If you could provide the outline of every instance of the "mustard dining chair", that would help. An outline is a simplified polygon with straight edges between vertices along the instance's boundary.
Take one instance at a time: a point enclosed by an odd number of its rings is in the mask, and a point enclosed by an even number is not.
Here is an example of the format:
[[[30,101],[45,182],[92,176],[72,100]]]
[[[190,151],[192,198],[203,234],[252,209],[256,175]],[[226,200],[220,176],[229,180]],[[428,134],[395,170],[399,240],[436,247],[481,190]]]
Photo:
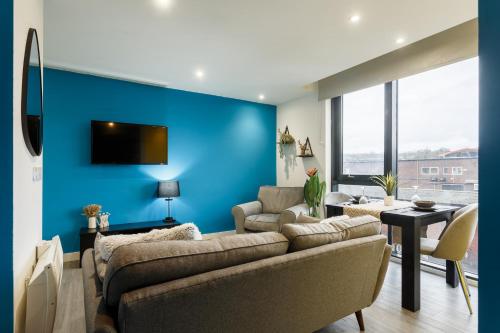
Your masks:
[[[421,253],[425,255],[429,255],[433,257],[452,261],[454,262],[458,272],[461,285],[470,313],[473,314],[470,298],[470,293],[462,265],[462,261],[473,240],[477,226],[478,220],[478,204],[472,204],[462,208],[455,212],[452,222],[443,230],[438,240],[427,238],[421,238]]]

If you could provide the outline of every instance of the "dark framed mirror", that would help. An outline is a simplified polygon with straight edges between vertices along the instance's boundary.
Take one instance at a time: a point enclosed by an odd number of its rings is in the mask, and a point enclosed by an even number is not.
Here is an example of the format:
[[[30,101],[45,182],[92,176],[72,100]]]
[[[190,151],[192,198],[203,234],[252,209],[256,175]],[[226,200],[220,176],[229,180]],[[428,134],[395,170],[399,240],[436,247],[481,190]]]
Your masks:
[[[30,28],[28,33],[24,57],[21,108],[21,115],[23,135],[26,146],[32,156],[40,156],[42,151],[43,139],[43,95],[42,86],[41,67],[38,38],[36,29]]]

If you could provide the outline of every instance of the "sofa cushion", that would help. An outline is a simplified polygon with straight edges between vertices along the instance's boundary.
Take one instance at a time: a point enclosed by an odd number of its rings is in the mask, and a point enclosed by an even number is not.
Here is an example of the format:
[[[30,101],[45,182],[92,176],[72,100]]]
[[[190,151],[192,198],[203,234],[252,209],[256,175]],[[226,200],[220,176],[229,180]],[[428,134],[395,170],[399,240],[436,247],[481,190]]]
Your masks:
[[[196,241],[164,241],[145,243],[133,243],[116,249],[113,255],[109,260],[103,285],[103,295],[108,306],[117,306],[123,293],[129,291],[202,273],[285,254],[288,247],[288,240],[282,234],[271,232],[264,233],[232,235],[208,240]]]
[[[261,186],[259,190],[258,196],[258,200],[262,203],[263,209],[263,213],[271,213],[278,214],[282,211],[286,209],[296,205],[304,202],[303,187],[283,187],[265,186]]]
[[[279,223],[280,214],[256,214],[258,215],[253,215],[246,217],[244,225],[245,229],[253,231],[272,231],[279,232]]]
[[[351,219],[351,217],[347,215],[341,215],[339,216],[335,216],[324,219],[319,222],[322,223],[331,223],[331,222],[347,220]]]
[[[368,215],[345,220],[333,221],[325,223],[295,224],[285,224],[282,228],[282,233],[286,236],[290,243],[289,248],[289,252],[293,252],[337,242],[357,238],[375,235],[379,234],[381,229],[381,224],[379,220],[374,217]]]

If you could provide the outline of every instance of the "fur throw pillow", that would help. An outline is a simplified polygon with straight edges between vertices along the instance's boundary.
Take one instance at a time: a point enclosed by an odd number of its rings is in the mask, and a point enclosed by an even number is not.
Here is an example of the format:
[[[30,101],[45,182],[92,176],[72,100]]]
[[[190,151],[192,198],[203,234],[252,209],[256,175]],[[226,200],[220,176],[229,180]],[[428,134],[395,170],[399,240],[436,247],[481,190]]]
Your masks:
[[[192,223],[186,223],[176,227],[168,229],[154,229],[147,233],[131,234],[124,234],[105,236],[99,233],[96,236],[94,246],[95,252],[99,254],[102,259],[107,262],[116,248],[125,245],[138,242],[149,242],[171,240],[201,240],[202,236],[197,226]]]

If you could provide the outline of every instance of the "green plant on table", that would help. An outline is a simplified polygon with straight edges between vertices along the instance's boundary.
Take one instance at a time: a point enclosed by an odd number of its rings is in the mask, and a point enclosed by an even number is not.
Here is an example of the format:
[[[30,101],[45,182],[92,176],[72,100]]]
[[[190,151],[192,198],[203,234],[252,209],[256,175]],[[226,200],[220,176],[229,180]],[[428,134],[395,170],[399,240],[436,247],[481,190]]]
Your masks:
[[[307,204],[309,208],[309,214],[315,217],[319,217],[319,207],[321,206],[322,202],[326,189],[326,181],[320,182],[317,168],[309,168],[306,172],[309,178],[306,182],[304,186],[304,197]]]
[[[382,188],[385,192],[387,196],[393,196],[395,193],[397,187],[398,181],[397,176],[393,175],[391,171],[386,175],[379,175],[370,177],[370,178],[374,183]]]

